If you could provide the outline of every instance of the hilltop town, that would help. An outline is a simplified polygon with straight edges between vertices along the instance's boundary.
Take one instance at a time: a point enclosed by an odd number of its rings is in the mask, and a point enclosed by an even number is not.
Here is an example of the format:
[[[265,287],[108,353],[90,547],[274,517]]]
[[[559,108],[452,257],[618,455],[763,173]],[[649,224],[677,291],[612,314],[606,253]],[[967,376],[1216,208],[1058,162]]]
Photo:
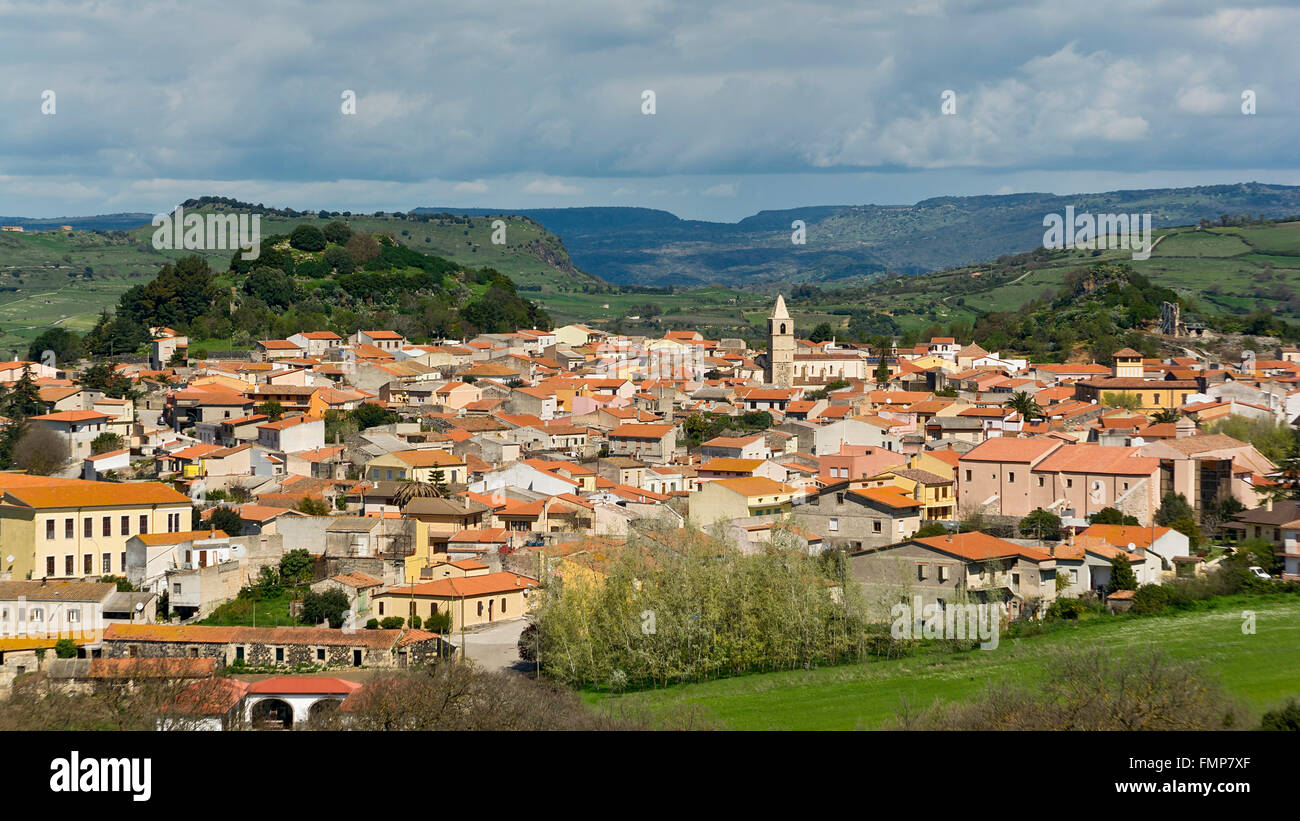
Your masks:
[[[304,331],[219,358],[190,358],[188,338],[167,327],[150,328],[150,362],[83,362],[71,368],[21,360],[0,365],[11,408],[25,395],[37,404],[26,417],[28,469],[1,473],[0,685],[54,663],[44,654],[71,636],[79,664],[60,675],[109,678],[125,658],[168,659],[198,679],[228,665],[287,670],[406,666],[425,658],[455,657],[477,631],[523,627],[540,594],[558,575],[593,572],[632,541],[691,532],[755,555],[777,541],[812,556],[839,551],[869,599],[897,598],[893,567],[915,568],[910,590],[940,604],[977,593],[999,603],[1007,620],[1042,618],[1059,599],[1092,598],[1124,610],[1134,594],[1111,583],[1118,556],[1143,586],[1215,572],[1215,544],[1244,535],[1273,543],[1277,565],[1261,571],[1300,580],[1300,513],[1293,502],[1274,502],[1281,468],[1248,442],[1209,430],[1229,418],[1287,426],[1300,415],[1300,349],[1233,362],[1146,358],[1130,348],[1117,351],[1112,364],[1039,364],[943,336],[906,348],[808,341],[778,296],[769,316],[767,349],[679,330],[657,338],[618,335],[577,324],[415,344],[392,330]],[[231,610],[296,556],[305,559],[289,611],[257,624],[257,609]],[[330,593],[339,605],[325,616],[304,612],[304,598]]]

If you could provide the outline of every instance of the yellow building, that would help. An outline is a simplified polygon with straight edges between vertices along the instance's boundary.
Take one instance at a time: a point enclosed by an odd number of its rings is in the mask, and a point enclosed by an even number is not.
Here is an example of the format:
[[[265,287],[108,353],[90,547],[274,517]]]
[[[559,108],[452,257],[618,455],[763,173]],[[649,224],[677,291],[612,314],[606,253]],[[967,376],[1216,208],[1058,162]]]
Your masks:
[[[443,483],[465,482],[467,476],[466,465],[463,459],[440,449],[420,449],[393,452],[377,457],[366,464],[366,476],[372,480],[383,480],[387,481],[404,480],[431,483],[435,482],[435,474],[441,471]]]
[[[418,615],[422,621],[442,613],[450,613],[452,621],[451,634],[465,627],[519,619],[530,609],[529,592],[538,585],[536,580],[514,573],[504,571],[479,575],[443,578],[433,581],[393,588],[374,597],[376,618],[380,620],[394,616],[406,619]]]
[[[78,578],[125,574],[126,541],[140,533],[166,533],[190,530],[193,507],[189,498],[165,484],[154,482],[108,483],[0,473],[0,570],[11,573],[13,579]]]
[[[1125,395],[1134,396],[1136,405],[1133,409],[1147,414],[1166,409],[1176,409],[1186,404],[1191,395],[1203,392],[1202,383],[1195,379],[1148,379],[1128,377],[1106,377],[1077,382],[1075,386],[1075,399],[1087,402],[1095,401],[1103,405],[1118,405]]]
[[[895,487],[905,496],[920,503],[922,521],[949,520],[956,518],[956,483],[953,478],[914,468],[895,468],[867,480],[867,487]]]
[[[780,516],[790,512],[795,497],[802,494],[801,489],[764,477],[747,477],[711,481],[703,483],[698,491],[691,494],[689,502],[689,519],[698,527],[707,527],[718,521],[769,515]]]

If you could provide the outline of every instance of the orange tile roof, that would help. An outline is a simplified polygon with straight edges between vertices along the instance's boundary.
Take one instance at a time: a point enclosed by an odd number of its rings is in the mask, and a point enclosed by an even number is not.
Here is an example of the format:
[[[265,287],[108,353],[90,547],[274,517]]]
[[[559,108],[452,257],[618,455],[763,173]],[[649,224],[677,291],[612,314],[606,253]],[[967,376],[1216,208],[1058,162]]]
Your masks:
[[[987,440],[960,457],[961,461],[1032,463],[1046,455],[1056,448],[1063,446],[1059,440],[1044,438],[1028,438],[997,437]]]
[[[5,492],[26,507],[39,508],[95,507],[171,504],[190,504],[191,500],[168,485],[156,482],[116,483],[86,481],[77,483],[28,487],[9,487]]]
[[[505,571],[478,576],[444,579],[408,586],[395,588],[386,592],[398,597],[423,596],[451,598],[458,598],[487,595],[536,587],[537,581],[529,577]]]

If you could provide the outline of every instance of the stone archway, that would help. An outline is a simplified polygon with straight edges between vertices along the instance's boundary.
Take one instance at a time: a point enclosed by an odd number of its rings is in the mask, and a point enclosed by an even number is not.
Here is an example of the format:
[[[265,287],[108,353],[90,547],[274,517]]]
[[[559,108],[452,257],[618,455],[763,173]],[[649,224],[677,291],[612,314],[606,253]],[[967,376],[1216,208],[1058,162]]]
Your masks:
[[[323,728],[330,727],[337,723],[342,701],[334,698],[322,698],[312,703],[308,710],[307,722],[310,726]]]
[[[251,711],[251,720],[253,728],[257,730],[287,730],[292,728],[294,720],[294,711],[292,705],[280,698],[264,698],[254,704]]]

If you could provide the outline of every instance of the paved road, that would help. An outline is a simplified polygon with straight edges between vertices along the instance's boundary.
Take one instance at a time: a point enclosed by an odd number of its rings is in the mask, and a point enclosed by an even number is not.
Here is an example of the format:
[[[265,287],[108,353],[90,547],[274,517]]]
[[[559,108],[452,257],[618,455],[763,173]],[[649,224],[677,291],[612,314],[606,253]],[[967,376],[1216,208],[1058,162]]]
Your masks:
[[[523,618],[493,625],[484,629],[468,632],[464,635],[463,646],[464,656],[487,670],[512,670],[522,672],[531,670],[531,664],[519,660],[517,641],[528,623]],[[458,645],[462,645],[462,636],[458,633],[447,637]]]

